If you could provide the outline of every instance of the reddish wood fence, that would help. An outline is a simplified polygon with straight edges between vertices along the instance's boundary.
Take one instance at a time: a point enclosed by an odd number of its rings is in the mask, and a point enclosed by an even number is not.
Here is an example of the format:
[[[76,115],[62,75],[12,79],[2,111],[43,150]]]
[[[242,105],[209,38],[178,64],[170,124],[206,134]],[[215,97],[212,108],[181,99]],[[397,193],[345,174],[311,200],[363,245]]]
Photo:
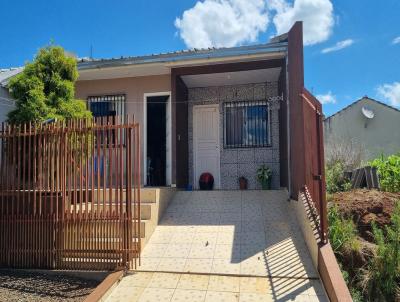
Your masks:
[[[80,120],[72,120],[65,123],[58,122],[39,126],[27,125],[2,125],[0,139],[0,267],[68,269],[91,269],[95,270],[114,269],[120,267],[135,267],[140,254],[140,148],[139,125],[127,116],[110,119]]]
[[[327,211],[325,185],[324,160],[323,135],[323,122],[322,107],[319,101],[310,93],[305,89],[303,89],[302,98],[303,103],[304,125],[304,150],[306,166],[305,167],[305,185],[304,187],[307,198],[315,209],[316,221],[320,233],[322,243],[326,243],[327,225]]]

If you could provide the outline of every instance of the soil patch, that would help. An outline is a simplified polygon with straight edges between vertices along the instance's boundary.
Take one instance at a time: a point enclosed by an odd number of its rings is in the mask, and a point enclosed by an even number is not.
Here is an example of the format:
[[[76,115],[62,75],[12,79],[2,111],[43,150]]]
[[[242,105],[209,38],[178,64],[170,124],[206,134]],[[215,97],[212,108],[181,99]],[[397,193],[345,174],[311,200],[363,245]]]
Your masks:
[[[352,218],[358,229],[361,237],[368,241],[373,241],[371,223],[374,221],[380,228],[390,223],[391,216],[396,202],[400,200],[400,193],[395,193],[383,192],[376,190],[359,189],[346,192],[340,192],[332,195],[332,202],[337,205],[341,213],[347,218]]]
[[[0,301],[13,301],[46,302],[61,301],[68,302],[83,301],[94,289],[100,283],[97,281],[88,280],[61,274],[48,274],[37,272],[18,270],[0,270]]]

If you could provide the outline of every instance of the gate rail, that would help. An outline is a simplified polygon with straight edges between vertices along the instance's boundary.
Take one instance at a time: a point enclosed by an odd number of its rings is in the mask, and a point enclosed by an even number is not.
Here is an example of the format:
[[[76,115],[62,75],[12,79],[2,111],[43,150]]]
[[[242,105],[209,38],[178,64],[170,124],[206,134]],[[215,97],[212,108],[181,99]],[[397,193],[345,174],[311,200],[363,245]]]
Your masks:
[[[140,148],[139,125],[129,116],[108,118],[78,119],[44,125],[25,124],[21,125],[2,124],[0,135],[0,267],[68,269],[85,269],[98,270],[136,267],[140,254]]]

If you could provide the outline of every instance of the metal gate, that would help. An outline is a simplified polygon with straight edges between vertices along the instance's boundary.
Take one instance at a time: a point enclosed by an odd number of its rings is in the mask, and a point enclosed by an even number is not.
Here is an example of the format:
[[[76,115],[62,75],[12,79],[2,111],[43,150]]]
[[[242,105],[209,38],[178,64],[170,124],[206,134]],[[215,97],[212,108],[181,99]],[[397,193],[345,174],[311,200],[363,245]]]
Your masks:
[[[304,134],[305,166],[305,193],[309,200],[311,200],[316,210],[316,214],[319,216],[317,220],[322,243],[326,242],[327,226],[327,211],[325,185],[323,137],[323,118],[321,105],[315,97],[305,89],[303,89],[302,97],[303,103],[304,125]]]
[[[0,141],[0,266],[5,267],[66,269],[86,269],[99,270],[135,267],[140,254],[140,148],[139,125],[129,116],[85,120],[75,120],[38,125],[29,124],[19,125],[2,124]]]

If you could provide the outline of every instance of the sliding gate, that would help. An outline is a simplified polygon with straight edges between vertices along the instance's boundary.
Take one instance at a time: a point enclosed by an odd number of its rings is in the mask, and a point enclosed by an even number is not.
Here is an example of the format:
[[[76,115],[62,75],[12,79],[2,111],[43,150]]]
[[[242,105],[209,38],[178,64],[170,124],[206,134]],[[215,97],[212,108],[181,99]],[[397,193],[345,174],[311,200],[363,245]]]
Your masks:
[[[139,126],[132,117],[103,118],[88,120],[73,120],[66,122],[57,122],[44,125],[2,125],[0,138],[0,267],[103,270],[121,268],[135,268],[140,254],[140,149]]]

